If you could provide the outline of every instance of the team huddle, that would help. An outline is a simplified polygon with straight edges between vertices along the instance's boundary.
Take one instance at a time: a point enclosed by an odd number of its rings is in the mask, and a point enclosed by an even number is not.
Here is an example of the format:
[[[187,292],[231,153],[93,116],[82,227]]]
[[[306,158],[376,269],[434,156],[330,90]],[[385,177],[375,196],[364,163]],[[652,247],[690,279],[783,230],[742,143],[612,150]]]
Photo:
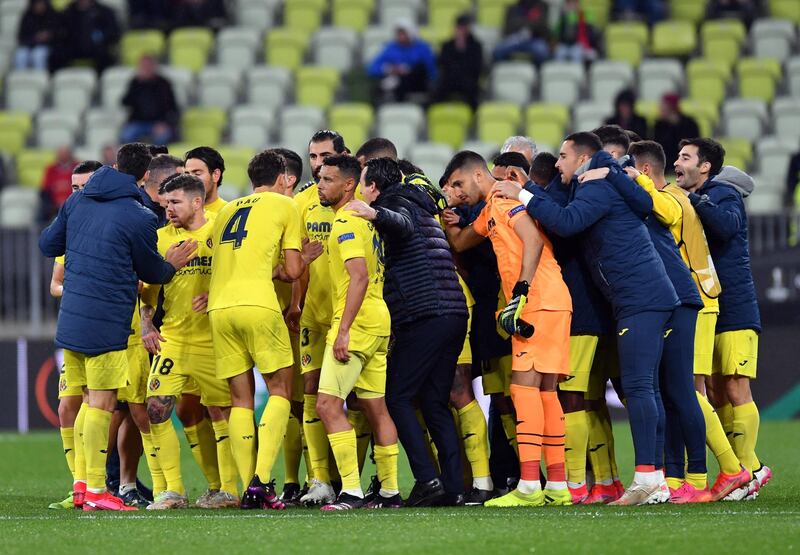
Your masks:
[[[432,506],[484,505],[495,507],[591,504],[633,505],[753,500],[773,474],[756,456],[759,415],[749,387],[756,374],[760,320],[749,260],[744,198],[753,190],[752,178],[724,162],[725,151],[712,139],[683,139],[677,161],[666,161],[662,146],[612,125],[567,136],[557,156],[537,152],[531,140],[512,136],[491,164],[475,152],[455,154],[436,185],[385,138],[371,138],[352,155],[336,131],[320,130],[309,141],[308,160],[314,180],[302,186],[303,158],[281,147],[258,153],[247,166],[254,193],[227,203],[218,195],[226,165],[216,149],[198,146],[180,159],[138,142],[121,146],[114,168],[87,160],[73,170],[73,194],[39,240],[44,256],[56,257],[50,291],[61,299],[56,345],[65,351],[59,387],[61,434],[74,485],[68,499],[50,506],[91,510],[179,509],[189,507],[173,413],[181,420],[191,450],[208,484],[195,504],[202,508],[281,509],[296,505],[318,505],[324,511]],[[606,396],[609,381],[627,410],[635,452],[634,479],[626,489],[620,481]],[[402,443],[416,483],[406,500],[398,488],[398,454]],[[136,466],[142,450],[152,477],[152,501],[137,488]],[[119,489],[108,491],[107,457],[119,445]],[[473,393],[472,380],[479,377],[492,404],[488,423]],[[269,397],[256,422],[256,374],[262,375]],[[283,450],[285,476],[282,493],[277,491],[272,469]],[[360,485],[368,453],[376,469],[367,492]],[[707,476],[706,445],[721,469],[712,484]],[[665,178],[666,163],[674,164],[675,184]],[[127,414],[134,434],[126,433],[120,413]],[[298,475],[303,456],[307,475]]]

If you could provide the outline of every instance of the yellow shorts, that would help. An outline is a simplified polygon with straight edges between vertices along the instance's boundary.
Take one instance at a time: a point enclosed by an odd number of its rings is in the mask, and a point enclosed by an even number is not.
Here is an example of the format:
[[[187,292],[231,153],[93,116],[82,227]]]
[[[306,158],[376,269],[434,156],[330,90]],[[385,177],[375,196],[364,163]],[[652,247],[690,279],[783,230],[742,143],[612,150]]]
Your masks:
[[[147,380],[149,372],[150,363],[149,354],[142,344],[141,340],[137,340],[135,343],[129,344],[126,353],[129,367],[128,374],[128,385],[119,391],[118,397],[120,401],[141,404],[145,402],[147,391]]]
[[[65,373],[73,383],[68,383],[68,387],[81,387],[85,386],[90,390],[119,390],[128,384],[128,377],[129,365],[126,350],[121,350],[95,355],[88,355],[64,349],[64,355]]]
[[[591,335],[576,335],[570,337],[570,375],[565,377],[563,381],[559,383],[559,389],[566,391],[579,392],[586,393],[589,389],[590,376],[597,348],[599,337]]]
[[[510,388],[512,372],[512,355],[508,355],[490,359],[489,363],[490,371],[483,374],[482,379],[483,390],[486,395],[498,393],[503,393],[507,396],[510,396]]]
[[[710,376],[712,373],[715,336],[715,328],[718,316],[718,312],[704,312],[700,311],[697,318],[694,349],[694,364],[693,373],[696,375],[705,375]]]
[[[83,392],[83,385],[77,384],[75,378],[70,376],[67,371],[67,353],[70,351],[64,350],[64,362],[61,367],[59,374],[58,391],[58,397],[59,399],[72,396],[82,396]],[[76,370],[74,361],[70,366],[72,374]],[[70,357],[75,357],[76,353],[70,352]]]
[[[385,396],[385,390],[387,363],[387,356],[389,337],[371,336],[364,334],[351,334],[350,345],[350,360],[343,364],[334,357],[332,345],[326,345],[319,383],[319,392],[334,396],[345,400],[350,392],[354,392],[358,398],[379,398]]]
[[[754,330],[746,329],[723,332],[715,336],[713,362],[713,372],[728,376],[737,375],[755,379],[757,374],[758,340],[758,333]]]
[[[457,364],[462,365],[472,364],[473,360],[470,342],[470,332],[473,309],[472,307],[468,307],[468,312],[467,331],[462,350],[458,357]]]
[[[619,368],[616,341],[615,336],[599,336],[592,367],[589,377],[589,385],[585,397],[588,400],[598,400],[604,398],[606,388],[606,384],[609,379],[619,377]]]
[[[299,344],[300,352],[300,366],[302,374],[316,370],[319,370],[322,366],[326,345],[326,337],[330,328],[318,329],[311,327],[301,327],[300,340]]]
[[[290,331],[290,340],[293,356],[293,362],[292,366],[293,372],[292,401],[303,403],[304,399],[304,382],[301,371],[300,358],[300,336]]]
[[[227,407],[231,405],[230,389],[227,381],[216,377],[214,353],[212,348],[207,348],[205,352],[197,351],[189,353],[166,342],[158,355],[154,356],[147,384],[147,397],[160,396],[172,396],[179,397],[185,392],[185,388],[191,380],[199,386],[199,394],[202,405],[209,406]]]
[[[186,383],[183,387],[182,395],[193,395],[197,397],[201,397],[201,392],[199,384],[190,376]],[[212,350],[212,357],[213,355],[213,348]]]
[[[270,374],[280,369],[292,366],[293,358],[288,329],[280,312],[257,306],[238,306],[215,310],[209,312],[216,364],[216,374],[219,379],[226,379],[248,372],[255,365],[262,374]]]

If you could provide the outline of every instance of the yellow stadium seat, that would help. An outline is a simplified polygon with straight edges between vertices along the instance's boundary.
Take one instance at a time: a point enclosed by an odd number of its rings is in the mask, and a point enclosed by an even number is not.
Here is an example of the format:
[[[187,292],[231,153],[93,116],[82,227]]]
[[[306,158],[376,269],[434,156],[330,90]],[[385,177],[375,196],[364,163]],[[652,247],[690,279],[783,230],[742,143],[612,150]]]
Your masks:
[[[204,146],[185,142],[179,142],[177,143],[171,143],[167,145],[170,153],[179,158],[185,158],[185,153],[189,151],[198,146]]]
[[[284,28],[275,28],[270,31],[265,40],[265,53],[264,55],[267,65],[283,67],[293,70],[299,68],[303,64],[303,60],[309,39],[308,35],[295,29]]]
[[[257,152],[252,147],[228,145],[226,146],[221,146],[218,150],[225,162],[225,170],[223,178],[223,187],[230,187],[242,191],[248,191],[251,184],[247,173],[247,168],[250,161]]]
[[[418,32],[421,39],[428,43],[435,52],[439,51],[443,43],[450,39],[452,35],[452,29],[448,29],[443,27],[431,26],[419,28]]]
[[[731,65],[738,59],[742,44],[745,40],[747,32],[742,22],[738,20],[727,19],[707,22],[702,25],[701,34],[703,49],[703,57]]]
[[[736,165],[730,163],[730,157],[736,157],[745,161],[746,165],[749,165],[753,157],[753,148],[752,144],[748,139],[726,137],[715,139],[722,145],[726,152],[725,161],[727,165]],[[736,166],[740,168],[745,166]]]
[[[32,128],[32,118],[30,114],[26,112],[12,111],[0,111],[0,128],[6,129],[11,128],[27,136],[30,132]]]
[[[333,102],[335,94],[340,82],[340,74],[336,69],[322,66],[304,66],[297,71],[296,86],[296,100],[297,104],[309,106],[317,106],[326,110]]]
[[[16,155],[16,162],[17,180],[19,184],[37,189],[41,187],[45,169],[50,164],[55,160],[55,151],[47,149],[23,149]]]
[[[141,57],[145,55],[151,55],[159,58],[163,55],[166,41],[163,32],[156,30],[135,30],[125,32],[122,37],[120,44],[120,49],[122,61],[124,65],[136,65]]]
[[[303,31],[308,34],[314,32],[320,27],[327,3],[326,0],[286,0],[284,7],[284,26],[290,29]]]
[[[668,20],[654,24],[653,29],[651,47],[652,54],[658,56],[688,56],[696,49],[697,40],[695,27],[691,22],[682,20]]]
[[[670,0],[670,14],[672,19],[678,19],[687,20],[696,24],[702,21],[705,15],[707,0]]]
[[[470,108],[467,104],[458,102],[443,103],[433,104],[428,110],[428,135],[431,142],[446,144],[453,148],[459,148],[465,141],[472,118],[472,113]]]
[[[501,29],[504,25],[507,9],[515,3],[515,0],[477,0],[477,23],[485,27]]]
[[[517,104],[505,102],[483,102],[477,110],[477,135],[479,140],[486,143],[501,144],[510,136],[517,135],[522,119],[521,109]]]
[[[739,79],[739,96],[746,98],[756,98],[771,102],[775,95],[776,84],[780,79],[782,74],[781,65],[778,60],[770,58],[755,58],[751,57],[740,60],[736,67]]]
[[[726,90],[731,74],[730,67],[717,61],[703,58],[696,58],[689,61],[686,68],[689,94],[689,98],[696,98],[710,100],[718,105],[726,98]]]
[[[227,122],[227,115],[224,109],[215,107],[195,107],[187,109],[183,112],[181,120],[182,138],[184,142],[196,145],[202,145],[215,146],[221,143],[222,134]]]
[[[623,61],[628,63],[635,67],[641,62],[649,37],[649,31],[647,25],[641,22],[629,22],[625,23],[611,23],[606,27],[605,36],[606,58],[617,61]]]
[[[463,13],[472,11],[472,4],[471,0],[428,0],[428,26],[435,28],[448,36],[452,35],[454,24],[457,17]]]
[[[657,100],[650,100],[640,99],[636,101],[634,109],[635,113],[642,117],[647,121],[648,129],[653,129],[655,122],[659,115],[659,106],[660,102]]]
[[[787,19],[799,25],[800,25],[800,3],[796,0],[770,0],[769,3],[770,12],[773,17],[778,18]]]
[[[338,131],[345,138],[345,144],[350,145],[355,149],[366,141],[374,121],[374,111],[371,105],[367,103],[341,103],[331,107],[328,120],[329,127]]]
[[[530,103],[527,108],[525,114],[525,134],[538,143],[547,145],[554,148],[558,148],[566,135],[565,131],[571,120],[570,110],[566,105],[550,103]]]
[[[586,15],[587,22],[601,29],[605,27],[609,20],[611,10],[612,0],[580,0],[580,5]]]
[[[180,28],[171,33],[168,40],[169,60],[171,65],[186,68],[196,72],[204,68],[207,62],[209,53],[214,43],[213,33],[208,28]]]
[[[372,12],[374,8],[374,0],[334,0],[332,7],[332,19],[335,26],[340,27],[349,28],[359,32],[363,32],[369,24]]]
[[[707,137],[712,136],[714,127],[719,122],[719,108],[714,102],[706,99],[692,98],[685,98],[680,100],[680,109],[683,113],[692,117],[697,121],[701,136]]]
[[[21,151],[24,148],[27,141],[27,134],[23,132],[18,128],[4,126],[0,124],[0,153],[8,155],[15,155]]]

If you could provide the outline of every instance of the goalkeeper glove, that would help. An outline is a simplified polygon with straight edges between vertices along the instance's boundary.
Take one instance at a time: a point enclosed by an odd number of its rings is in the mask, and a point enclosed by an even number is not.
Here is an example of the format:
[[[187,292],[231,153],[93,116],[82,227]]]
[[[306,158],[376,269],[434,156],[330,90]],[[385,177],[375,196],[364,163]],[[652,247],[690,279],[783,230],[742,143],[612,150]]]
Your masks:
[[[518,334],[524,337],[530,337],[533,333],[533,326],[520,319],[522,313],[526,304],[529,287],[528,282],[520,281],[515,286],[512,292],[512,297],[505,308],[501,311],[498,317],[498,323],[501,328],[510,335]]]

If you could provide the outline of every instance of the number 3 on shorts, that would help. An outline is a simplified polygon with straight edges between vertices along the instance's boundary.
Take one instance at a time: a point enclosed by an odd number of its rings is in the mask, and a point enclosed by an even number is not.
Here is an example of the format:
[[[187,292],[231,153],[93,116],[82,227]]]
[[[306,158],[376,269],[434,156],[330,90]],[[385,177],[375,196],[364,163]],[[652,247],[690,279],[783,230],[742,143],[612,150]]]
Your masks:
[[[248,206],[239,209],[231,216],[226,225],[222,234],[220,244],[233,243],[233,248],[237,249],[241,247],[244,239],[247,237],[246,225],[247,219],[251,210],[252,206]]]

